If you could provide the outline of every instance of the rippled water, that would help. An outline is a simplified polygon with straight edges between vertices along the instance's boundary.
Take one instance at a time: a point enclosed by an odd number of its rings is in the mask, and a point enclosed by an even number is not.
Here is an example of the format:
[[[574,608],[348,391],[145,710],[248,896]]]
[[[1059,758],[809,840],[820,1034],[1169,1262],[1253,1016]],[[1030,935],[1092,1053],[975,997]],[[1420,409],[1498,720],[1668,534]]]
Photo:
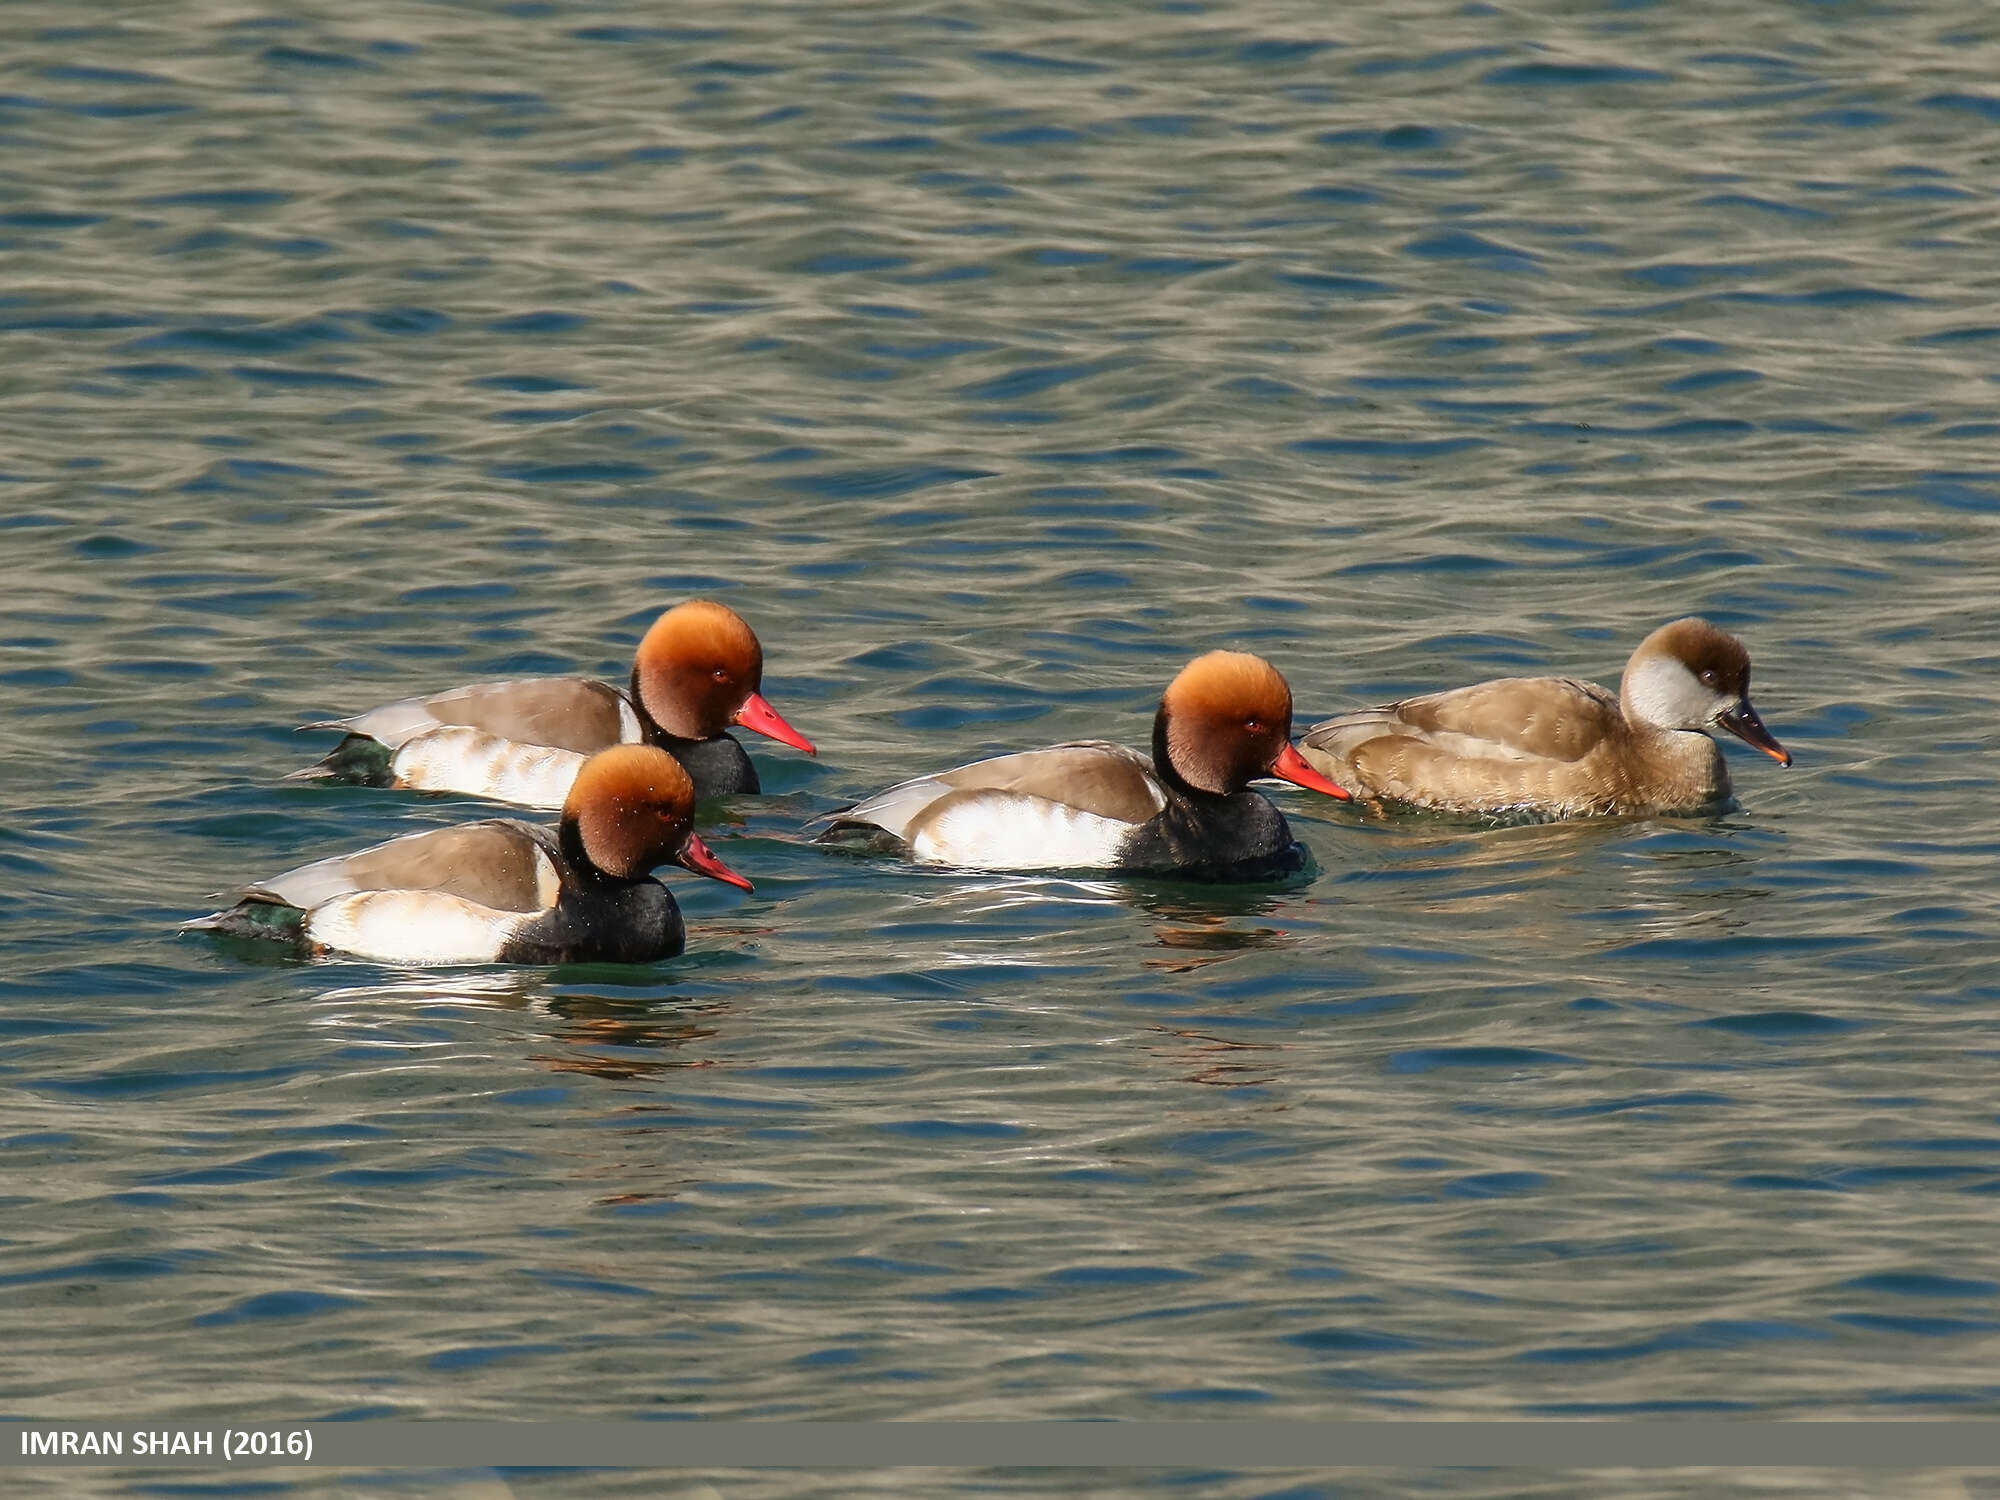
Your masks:
[[[5,599],[0,601],[4,1406],[33,1417],[1048,1416],[1994,1415],[2000,1404],[1993,743],[2000,28],[1983,6],[1216,6],[359,4],[8,6],[0,94]],[[1311,718],[1416,689],[1543,669],[1610,680],[1655,623],[1697,611],[1742,634],[1789,773],[1731,744],[1741,806],[1718,818],[1504,829],[1364,818],[1281,791],[1318,871],[1292,886],[1220,890],[933,873],[802,845],[804,819],[909,772],[1074,736],[1143,740],[1160,687],[1192,653],[1227,644],[1271,655]],[[241,879],[480,810],[478,804],[280,783],[325,745],[293,724],[485,676],[585,669],[617,676],[656,611],[697,592],[727,599],[761,632],[770,698],[823,752],[755,747],[769,797],[732,803],[711,841],[757,893],[677,880],[691,951],[658,968],[428,972],[248,959],[172,931]],[[1714,1476],[1630,1492],[1718,1494]],[[1455,1492],[1527,1493],[1491,1474]],[[1203,1493],[1274,1489],[1242,1473]]]

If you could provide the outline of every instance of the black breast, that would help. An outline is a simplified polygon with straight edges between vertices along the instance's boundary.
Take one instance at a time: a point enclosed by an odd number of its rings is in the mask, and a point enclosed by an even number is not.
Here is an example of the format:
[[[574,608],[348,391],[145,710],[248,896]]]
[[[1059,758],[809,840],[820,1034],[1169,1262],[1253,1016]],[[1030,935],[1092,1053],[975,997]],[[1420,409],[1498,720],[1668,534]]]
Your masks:
[[[1120,869],[1208,880],[1253,880],[1288,874],[1305,865],[1305,850],[1293,840],[1284,817],[1265,795],[1247,789],[1225,797],[1169,788],[1167,808],[1135,830],[1128,840],[1120,860]]]
[[[733,737],[726,733],[702,740],[682,739],[661,733],[654,736],[653,742],[673,755],[687,772],[695,787],[697,798],[703,800],[738,794],[754,794],[760,791],[759,778],[750,757]]]
[[[578,876],[572,868],[564,868],[558,904],[515,931],[498,956],[501,962],[544,964],[585,962],[646,963],[679,955],[685,947],[685,926],[676,902],[666,887],[650,877],[631,881],[619,880],[595,872]]]

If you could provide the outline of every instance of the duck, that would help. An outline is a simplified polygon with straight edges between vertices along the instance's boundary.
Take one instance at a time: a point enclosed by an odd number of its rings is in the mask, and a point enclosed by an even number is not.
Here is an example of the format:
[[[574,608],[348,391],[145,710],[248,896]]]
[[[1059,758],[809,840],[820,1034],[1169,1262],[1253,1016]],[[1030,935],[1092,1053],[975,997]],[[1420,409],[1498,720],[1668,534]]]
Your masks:
[[[751,883],[719,860],[693,829],[695,786],[682,765],[665,751],[646,745],[622,745],[590,755],[574,778],[556,827],[499,818],[428,830],[304,865],[246,888],[234,906],[184,924],[183,930],[279,941],[311,957],[338,953],[395,964],[554,964],[580,962],[647,963],[681,954],[686,943],[683,919],[672,893],[650,873],[669,863],[749,892]]]
[[[688,772],[700,800],[761,791],[755,764],[727,728],[737,725],[815,755],[815,746],[774,710],[761,693],[762,651],[756,634],[736,612],[713,600],[691,600],[666,610],[637,646],[629,690],[583,677],[543,677],[484,683],[390,703],[357,715],[303,725],[302,730],[341,730],[346,737],[318,763],[290,774],[290,780],[326,779],[440,792],[458,792],[545,811],[563,807],[572,782],[588,754],[621,743],[648,743],[672,753]]]
[[[1151,756],[1104,741],[1078,741],[978,761],[906,781],[813,822],[831,821],[819,842],[837,842],[857,834],[901,849],[917,862],[992,870],[1102,870],[1201,879],[1251,878],[1298,869],[1306,858],[1279,809],[1247,783],[1271,775],[1339,799],[1348,793],[1305,763],[1290,742],[1292,698],[1284,677],[1262,657],[1220,650],[1194,659],[1169,684],[1155,713]]]
[[[1691,812],[1717,806],[1733,795],[1729,772],[1711,730],[1723,728],[1788,768],[1793,757],[1763,724],[1749,698],[1750,657],[1741,641],[1703,618],[1685,617],[1660,626],[1639,643],[1626,665],[1617,695],[1594,683],[1559,677],[1506,678],[1404,700],[1325,720],[1310,727],[1299,746],[1304,760],[1379,810],[1386,804],[1448,812],[1546,819]]]

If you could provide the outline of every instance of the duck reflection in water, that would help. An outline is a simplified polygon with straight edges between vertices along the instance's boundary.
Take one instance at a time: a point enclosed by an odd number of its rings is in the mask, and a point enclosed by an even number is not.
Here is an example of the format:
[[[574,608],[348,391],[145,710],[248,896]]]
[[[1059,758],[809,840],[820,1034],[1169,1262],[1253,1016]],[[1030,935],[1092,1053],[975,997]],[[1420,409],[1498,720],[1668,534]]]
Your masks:
[[[1179,1075],[1184,1082],[1213,1087],[1264,1087],[1276,1082],[1280,1075],[1277,1055],[1283,1051],[1281,1044],[1244,1042],[1180,1027],[1158,1025],[1150,1028],[1161,1040],[1147,1045],[1149,1055],[1188,1070]]]
[[[532,1053],[532,1061],[553,1072],[586,1074],[617,1082],[663,1075],[673,1070],[714,1065],[698,1046],[720,1035],[720,1020],[731,1008],[727,1004],[669,993],[642,978],[620,986],[614,970],[595,976],[591,988],[579,988],[563,976],[590,972],[582,965],[565,971],[429,972],[368,985],[342,987],[325,992],[314,1004],[336,1013],[337,1023],[382,1032],[402,1023],[413,1011],[433,1020],[459,1009],[543,1014],[553,1022],[543,1037],[573,1050]],[[428,1036],[422,1045],[435,1048],[437,1039]],[[388,1036],[377,1036],[378,1042],[394,1045]]]
[[[1155,918],[1154,942],[1174,955],[1146,958],[1145,967],[1171,973],[1188,972],[1260,950],[1294,947],[1298,941],[1296,934],[1282,927],[1269,925],[1239,926],[1243,919],[1267,918],[1296,908],[1296,897],[1287,891],[1252,890],[1241,887],[1155,887],[1135,892],[1139,904]]]
[[[643,1001],[585,993],[572,992],[546,997],[547,1012],[561,1023],[549,1036],[573,1050],[565,1053],[539,1052],[534,1060],[554,1072],[586,1074],[617,1083],[662,1076],[676,1069],[712,1067],[716,1059],[699,1051],[684,1055],[682,1050],[720,1036],[719,1020],[730,1009],[729,1005],[670,997]],[[661,1007],[672,1004],[686,1007],[667,1013]]]

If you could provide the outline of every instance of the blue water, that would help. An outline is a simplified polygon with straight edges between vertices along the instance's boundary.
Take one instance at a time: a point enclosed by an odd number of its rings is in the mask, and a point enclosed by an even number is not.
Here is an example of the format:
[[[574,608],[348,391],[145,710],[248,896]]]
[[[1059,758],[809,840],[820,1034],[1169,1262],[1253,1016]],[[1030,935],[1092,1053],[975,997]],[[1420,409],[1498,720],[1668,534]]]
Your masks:
[[[1994,745],[2000,321],[1993,308],[2000,27],[1981,6],[1219,7],[432,5],[364,0],[301,10],[18,3],[0,14],[1,367],[0,944],[1,1407],[33,1418],[632,1417],[1940,1417],[2000,1414]],[[1502,829],[1365,816],[1280,791],[1316,871],[1287,886],[1222,889],[938,873],[806,846],[805,819],[911,772],[1072,737],[1144,742],[1160,688],[1193,653],[1225,645],[1268,654],[1311,719],[1410,691],[1542,670],[1613,681],[1640,636],[1695,611],[1742,635],[1789,772],[1731,744],[1740,805],[1717,817]],[[769,796],[731,803],[709,836],[757,892],[677,879],[691,950],[653,969],[427,971],[267,960],[173,933],[235,885],[309,858],[488,811],[478,803],[281,783],[326,746],[293,725],[478,678],[578,670],[618,676],[657,611],[696,593],[727,599],[763,636],[767,695],[822,751],[755,747]],[[1159,1483],[1212,1494],[1334,1493],[1332,1479],[1235,1473]],[[1455,1476],[1452,1494],[1605,1494],[1489,1473]],[[577,1475],[517,1493],[658,1493]],[[736,1476],[720,1493],[804,1493],[804,1478]],[[1709,1473],[1632,1493],[1730,1493]]]

